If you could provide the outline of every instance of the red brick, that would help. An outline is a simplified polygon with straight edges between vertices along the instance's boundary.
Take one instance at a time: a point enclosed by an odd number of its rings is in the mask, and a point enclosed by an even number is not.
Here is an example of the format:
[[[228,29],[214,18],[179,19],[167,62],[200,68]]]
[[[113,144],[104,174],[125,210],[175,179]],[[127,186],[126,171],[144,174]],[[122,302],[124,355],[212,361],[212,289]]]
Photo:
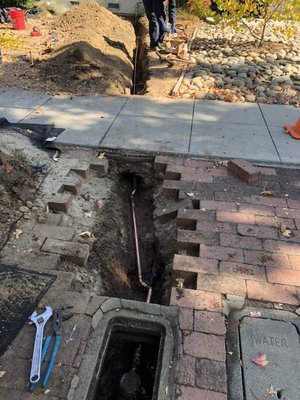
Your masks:
[[[41,250],[47,252],[55,254],[60,254],[63,258],[71,261],[76,264],[84,266],[86,264],[89,254],[89,246],[86,244],[77,243],[60,240],[52,239],[48,238],[44,243]]]
[[[220,392],[227,393],[227,380],[226,367],[225,363],[221,362],[204,359],[197,359],[195,369],[195,378],[196,386],[201,388],[215,391]]]
[[[264,246],[265,250],[273,252],[283,253],[289,255],[293,255],[300,256],[300,248],[299,244],[286,241],[265,240],[264,242]]]
[[[71,172],[72,171],[77,174],[83,177],[83,178],[87,178],[89,176],[90,172],[90,165],[87,163],[81,163],[81,164],[72,168],[71,167]]]
[[[154,163],[154,170],[157,172],[163,172],[164,174],[167,165],[170,164],[183,165],[184,160],[183,159],[183,158],[167,156],[163,156],[159,155],[160,156],[156,156]]]
[[[209,200],[201,200],[200,203],[200,209],[204,209],[221,211],[230,212],[235,212],[237,211],[237,207],[236,203],[230,202],[221,201]]]
[[[185,248],[185,244],[197,244],[204,243],[210,245],[215,245],[219,244],[219,234],[216,232],[205,231],[181,230],[179,229],[177,233],[177,244],[178,248]]]
[[[179,208],[178,213],[177,219],[182,219],[182,220],[186,219],[190,219],[196,221],[209,221],[211,222],[215,220],[215,212],[213,211],[207,210],[207,211],[196,209],[183,209]]]
[[[220,236],[220,242],[221,246],[225,246],[225,247],[229,246],[238,248],[249,249],[259,250],[262,249],[262,241],[259,239],[252,237],[244,237],[236,235],[229,234],[225,234],[221,233]]]
[[[48,205],[50,210],[58,211],[67,212],[71,205],[72,201],[72,195],[67,193],[58,193],[48,200]]]
[[[108,172],[108,168],[109,164],[108,163],[108,159],[101,159],[97,158],[99,159],[94,159],[94,160],[90,162],[90,167],[91,169],[96,171],[102,174],[106,174]]]
[[[217,211],[216,217],[217,221],[221,221],[233,223],[253,224],[255,223],[255,218],[253,214],[244,214],[236,212],[231,212]]]
[[[185,289],[178,291],[178,288],[172,288],[171,298],[170,305],[175,305],[181,307],[193,308],[195,309],[212,311],[221,312],[221,295],[217,293],[212,293],[199,290]]]
[[[170,221],[171,220],[176,218],[178,211],[178,203],[175,204],[166,206],[162,208],[159,208],[155,210],[155,216],[159,221],[162,224],[164,224]]]
[[[229,170],[240,177],[242,179],[247,182],[254,182],[259,180],[260,178],[261,173],[257,168],[247,161],[245,160],[240,159],[236,159],[234,160],[230,160],[228,163],[228,170]]]
[[[65,240],[72,240],[76,232],[75,229],[68,227],[57,226],[53,225],[41,224],[36,224],[33,229],[32,232],[36,237],[41,238],[51,238]]]
[[[194,310],[191,308],[186,308],[180,307],[179,310],[179,326],[181,330],[193,330],[194,322]]]
[[[274,227],[278,227],[282,223],[287,227],[290,229],[295,229],[295,225],[293,219],[281,218],[275,217],[277,216],[272,217],[262,216],[255,216],[255,222],[257,225],[261,225]]]
[[[285,285],[298,286],[300,286],[300,271],[276,268],[271,268],[267,267],[267,273],[268,281],[273,283],[277,283]]]
[[[180,181],[172,180],[166,180],[163,182],[162,191],[162,195],[170,197],[178,198],[179,192],[181,190],[186,190],[189,192],[193,192],[194,189],[196,189],[196,183],[193,184],[189,182]]]
[[[213,183],[213,177],[207,172],[199,171],[195,173],[193,173],[183,172],[181,175],[181,179],[182,181],[191,182]]]
[[[289,218],[296,219],[300,219],[300,210],[296,209],[284,208],[276,208],[276,214],[278,217]]]
[[[291,268],[296,270],[300,270],[300,256],[291,256],[289,257]]]
[[[209,168],[213,168],[214,166],[214,162],[212,161],[205,161],[197,159],[189,159],[189,158],[184,160],[184,165],[186,166],[200,168],[204,170],[205,169]]]
[[[170,165],[167,165],[165,173],[164,179],[173,180],[185,180],[181,178],[181,175],[184,173],[191,174],[195,174],[197,173],[197,169],[192,167],[187,167],[179,165],[175,165],[174,164]]]
[[[219,222],[201,221],[197,221],[196,230],[198,231],[202,230],[203,231],[217,232],[232,233],[236,233],[236,225],[234,224],[225,223]]]
[[[203,290],[208,292],[212,292],[219,293],[224,295],[229,294],[240,296],[245,296],[246,289],[245,280],[235,276],[223,276],[219,275],[219,276],[214,275],[202,274],[198,274],[197,285],[197,290]]]
[[[227,400],[227,395],[223,393],[219,393],[217,392],[200,389],[186,386],[178,386],[176,390],[176,400]]]
[[[245,263],[250,264],[257,265],[261,265],[270,267],[283,268],[290,268],[289,260],[287,256],[283,254],[274,253],[270,252],[258,251],[253,251],[249,250],[245,252]]]
[[[195,310],[194,321],[194,329],[195,331],[199,331],[205,333],[211,333],[217,335],[224,335],[226,332],[225,320],[224,316],[219,313],[200,311]]]
[[[227,168],[223,167],[216,167],[218,168],[214,168],[210,170],[210,173],[215,177],[228,177],[228,172]]]
[[[260,174],[267,175],[271,175],[276,176],[277,174],[276,170],[274,168],[264,167],[257,167],[257,169],[262,173]]]
[[[225,350],[225,336],[220,336],[198,332],[192,332],[183,336],[183,345],[184,353],[192,356],[196,357],[225,362],[226,355]]]
[[[66,177],[64,180],[61,191],[66,191],[76,195],[77,194],[80,192],[82,184],[80,178],[76,177]]]
[[[267,227],[261,226],[255,226],[251,225],[239,224],[237,228],[238,233],[243,236],[248,236],[269,239],[278,239],[278,229],[274,227],[274,228]]]
[[[242,204],[239,206],[239,210],[241,213],[245,213],[253,215],[270,216],[274,216],[275,214],[273,207],[270,207],[262,205]]]
[[[178,365],[176,373],[176,382],[183,385],[191,386],[195,386],[195,370],[196,358],[186,355],[181,355],[179,359]]]
[[[288,286],[270,283],[254,281],[246,281],[247,287],[248,298],[257,300],[261,300],[271,302],[281,303],[293,305],[299,305],[299,300],[297,296],[296,289],[295,287]]]
[[[200,257],[228,261],[238,261],[242,262],[244,261],[243,250],[238,248],[227,247],[219,246],[208,246],[205,244],[200,244]]]
[[[299,200],[295,200],[289,199],[287,201],[289,208],[297,209],[300,210],[300,202]]]
[[[49,212],[51,213],[46,214],[43,222],[46,224],[50,225],[54,225],[58,226],[62,225],[64,219],[62,214],[57,214],[53,213]]]
[[[220,274],[223,275],[227,275],[231,276],[235,279],[237,277],[254,280],[265,281],[266,281],[266,277],[265,268],[262,266],[258,267],[253,265],[233,262],[227,262],[221,261],[220,264]]]
[[[247,203],[255,204],[259,205],[263,205],[271,207],[286,207],[287,205],[287,203],[285,199],[278,198],[274,197],[258,196],[255,196],[253,195],[243,200]]]
[[[218,266],[218,261],[216,260],[189,256],[181,255],[175,255],[173,261],[173,270],[186,271],[201,273],[217,274],[219,273]]]

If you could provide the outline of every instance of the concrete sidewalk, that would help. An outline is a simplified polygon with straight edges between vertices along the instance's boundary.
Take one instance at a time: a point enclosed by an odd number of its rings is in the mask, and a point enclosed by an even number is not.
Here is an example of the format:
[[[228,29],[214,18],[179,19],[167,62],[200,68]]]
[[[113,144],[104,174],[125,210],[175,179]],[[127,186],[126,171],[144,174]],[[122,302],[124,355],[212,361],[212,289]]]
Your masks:
[[[0,117],[5,117],[11,122],[42,123],[54,123],[57,127],[66,129],[59,136],[56,142],[60,144],[97,148],[118,149],[157,153],[182,154],[204,158],[243,158],[254,162],[272,165],[287,165],[300,166],[300,143],[284,133],[283,124],[295,124],[300,115],[300,110],[289,106],[269,105],[252,103],[236,104],[216,101],[186,100],[147,98],[139,96],[121,97],[101,97],[97,96],[79,97],[53,97],[43,94],[12,89],[0,89]]]

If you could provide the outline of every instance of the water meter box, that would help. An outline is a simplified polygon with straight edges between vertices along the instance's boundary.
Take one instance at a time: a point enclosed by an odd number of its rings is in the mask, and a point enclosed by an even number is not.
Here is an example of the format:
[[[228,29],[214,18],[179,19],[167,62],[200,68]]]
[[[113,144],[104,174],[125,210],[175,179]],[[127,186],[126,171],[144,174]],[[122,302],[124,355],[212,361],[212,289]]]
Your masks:
[[[177,356],[179,345],[179,331],[177,323],[177,316],[173,318],[178,309],[160,306],[161,315],[151,313],[151,308],[157,312],[157,305],[140,303],[143,307],[143,311],[119,308],[105,313],[101,321],[95,330],[88,344],[87,351],[79,371],[79,383],[74,392],[69,393],[68,400],[126,400],[136,399],[167,400],[173,399],[175,387],[174,385]],[[125,301],[129,303],[139,303],[132,301]]]
[[[230,400],[262,400],[266,398],[296,400],[300,400],[300,371],[299,318],[291,313],[260,309],[261,318],[251,318],[249,312],[245,311],[235,314],[229,318],[228,343],[227,352],[234,357],[228,357],[228,368]]]

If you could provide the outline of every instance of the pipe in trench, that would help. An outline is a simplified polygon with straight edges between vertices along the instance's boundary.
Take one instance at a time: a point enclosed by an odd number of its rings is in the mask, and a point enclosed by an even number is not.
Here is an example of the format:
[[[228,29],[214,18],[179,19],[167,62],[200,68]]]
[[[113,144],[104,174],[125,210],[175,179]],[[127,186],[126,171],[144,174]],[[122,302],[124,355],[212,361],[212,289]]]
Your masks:
[[[133,190],[131,194],[131,206],[132,216],[134,235],[135,248],[136,258],[137,267],[138,279],[138,283],[148,291],[147,294],[146,302],[150,304],[152,293],[152,287],[145,282],[143,281],[142,274],[142,270],[140,257],[140,253],[138,235],[136,219],[135,206],[134,196],[136,191],[136,178],[134,175],[133,182]]]

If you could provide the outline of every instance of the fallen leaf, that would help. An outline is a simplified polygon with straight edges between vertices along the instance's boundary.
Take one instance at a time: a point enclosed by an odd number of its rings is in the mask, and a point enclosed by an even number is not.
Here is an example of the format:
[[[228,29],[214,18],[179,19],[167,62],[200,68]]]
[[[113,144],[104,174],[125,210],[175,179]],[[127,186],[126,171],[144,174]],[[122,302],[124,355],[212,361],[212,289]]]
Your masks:
[[[251,311],[250,313],[250,317],[254,318],[258,318],[261,317],[261,312],[257,311]]]
[[[291,233],[293,233],[288,229],[286,227],[282,222],[280,225],[280,229],[281,235],[285,237],[285,238],[289,238],[291,237]]]
[[[17,240],[19,238],[23,231],[21,229],[17,228],[14,233],[14,234]]]
[[[106,157],[105,156],[105,152],[101,153],[100,152],[98,158],[101,159],[105,159]]]
[[[178,288],[182,289],[184,286],[184,279],[180,278],[178,278],[176,279],[177,287]]]
[[[102,206],[101,202],[98,201],[100,200],[95,200],[95,201],[93,206],[95,210],[100,209]]]
[[[278,397],[277,396],[278,391],[274,389],[275,388],[271,385],[267,390],[267,393],[265,393],[269,396],[274,396]]]
[[[84,237],[92,238],[93,236],[93,234],[89,231],[84,231],[80,233],[79,236]]]
[[[262,366],[260,367],[265,368],[268,363],[266,356],[267,355],[260,352],[258,353],[258,357],[254,358],[253,357],[251,361],[257,365]]]
[[[264,190],[259,194],[262,196],[268,197],[275,196],[273,192],[268,190]]]
[[[84,218],[91,218],[92,216],[92,211],[88,211],[90,212],[85,212],[84,216],[86,217]]]
[[[7,371],[0,371],[0,378],[1,378],[5,375]]]
[[[60,152],[56,151],[52,158],[55,162],[59,161],[59,153]]]

